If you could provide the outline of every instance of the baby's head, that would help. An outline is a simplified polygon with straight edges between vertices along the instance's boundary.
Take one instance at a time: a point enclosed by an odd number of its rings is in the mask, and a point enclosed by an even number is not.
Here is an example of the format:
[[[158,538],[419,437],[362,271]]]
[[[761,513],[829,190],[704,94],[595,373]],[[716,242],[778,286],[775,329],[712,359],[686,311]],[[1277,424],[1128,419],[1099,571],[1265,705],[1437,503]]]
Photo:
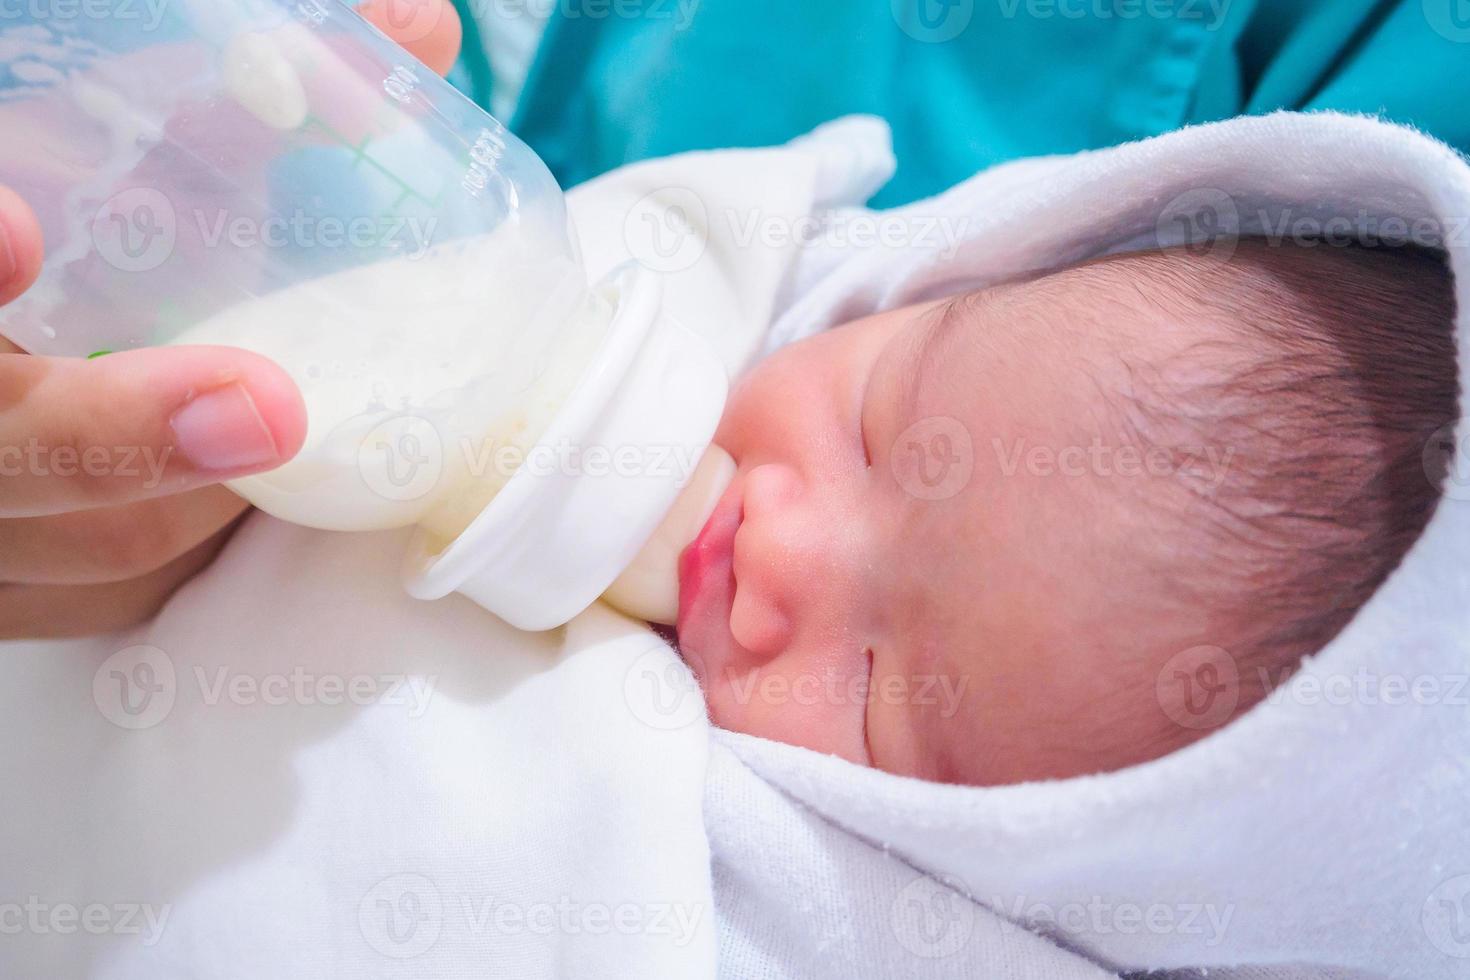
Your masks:
[[[1457,416],[1452,293],[1443,261],[1424,252],[1241,243],[1230,257],[1174,251],[1115,256],[1047,276],[869,317],[788,347],[762,363],[738,385],[716,438],[738,463],[738,475],[681,565],[680,647],[704,688],[715,724],[926,779],[987,785],[1111,770],[1167,754],[1247,709],[1343,627],[1403,556],[1434,510],[1443,451],[1434,434]],[[1192,725],[1194,667],[1235,672],[1225,713]]]

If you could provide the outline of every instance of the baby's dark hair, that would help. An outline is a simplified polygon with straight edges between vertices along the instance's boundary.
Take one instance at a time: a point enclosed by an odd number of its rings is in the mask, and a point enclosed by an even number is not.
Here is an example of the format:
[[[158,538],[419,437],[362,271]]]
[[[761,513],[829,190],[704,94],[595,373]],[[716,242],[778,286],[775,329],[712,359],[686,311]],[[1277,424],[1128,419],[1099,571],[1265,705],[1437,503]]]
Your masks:
[[[1450,456],[1458,403],[1453,282],[1442,255],[1418,248],[1352,247],[1244,240],[1228,255],[1196,255],[1177,250],[1125,257],[1141,297],[1169,316],[1211,317],[1220,321],[1219,339],[1191,346],[1168,370],[1135,372],[1121,416],[1136,438],[1169,448],[1157,433],[1178,433],[1181,418],[1202,444],[1223,447],[1230,457],[1222,479],[1193,481],[1186,461],[1179,467],[1192,546],[1203,561],[1168,561],[1167,587],[1195,608],[1215,609],[1229,626],[1215,643],[1228,650],[1240,669],[1242,711],[1338,634],[1402,560],[1435,511]]]

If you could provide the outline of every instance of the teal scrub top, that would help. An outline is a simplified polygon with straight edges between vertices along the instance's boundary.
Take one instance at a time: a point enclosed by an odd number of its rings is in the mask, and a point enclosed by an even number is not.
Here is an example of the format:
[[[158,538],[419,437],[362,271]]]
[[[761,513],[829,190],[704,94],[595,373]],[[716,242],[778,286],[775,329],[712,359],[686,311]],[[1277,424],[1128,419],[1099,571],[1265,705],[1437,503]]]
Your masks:
[[[1417,126],[1460,148],[1470,148],[1470,0],[557,0],[510,126],[538,152],[567,187],[625,163],[687,150],[780,143],[844,113],[874,113],[887,119],[894,133],[899,173],[874,201],[879,207],[904,203],[942,190],[988,166],[1018,157],[1084,150],[1158,134],[1191,123],[1288,108],[1365,112]],[[465,51],[452,79],[485,106],[491,81],[478,31],[494,29],[493,17],[471,18],[483,0],[456,0],[466,21]]]

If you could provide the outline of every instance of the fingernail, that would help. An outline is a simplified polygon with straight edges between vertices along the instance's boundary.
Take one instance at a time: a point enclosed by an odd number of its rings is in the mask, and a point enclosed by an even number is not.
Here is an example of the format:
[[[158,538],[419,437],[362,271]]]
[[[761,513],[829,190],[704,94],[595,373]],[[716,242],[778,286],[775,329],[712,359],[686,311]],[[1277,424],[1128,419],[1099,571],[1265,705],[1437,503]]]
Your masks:
[[[170,418],[177,450],[198,469],[213,471],[235,471],[257,468],[276,461],[279,455],[275,440],[247,390],[237,382],[196,395]]]
[[[0,286],[4,286],[11,281],[18,271],[16,259],[11,245],[9,232],[3,223],[0,223]]]

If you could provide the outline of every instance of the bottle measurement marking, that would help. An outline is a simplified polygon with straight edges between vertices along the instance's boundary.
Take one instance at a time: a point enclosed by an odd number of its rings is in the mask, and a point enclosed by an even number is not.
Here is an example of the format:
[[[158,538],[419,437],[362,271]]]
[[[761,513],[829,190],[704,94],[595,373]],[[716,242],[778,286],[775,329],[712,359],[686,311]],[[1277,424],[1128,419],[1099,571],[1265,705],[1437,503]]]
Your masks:
[[[316,26],[322,26],[330,16],[330,10],[319,0],[301,0],[294,8],[297,18],[305,23]]]
[[[409,103],[419,84],[419,79],[416,73],[409,67],[400,65],[395,67],[384,80],[383,85],[384,91],[392,98],[401,103]]]
[[[429,208],[437,208],[443,197],[443,191],[431,198],[420,192],[389,168],[376,159],[369,151],[372,138],[366,137],[354,144],[318,117],[309,114],[300,127],[303,133],[311,129],[317,129],[332,142],[349,151],[353,156],[352,166],[355,168],[365,163],[384,176],[399,188],[400,192],[390,207],[395,214],[402,204],[411,198],[416,199]]]
[[[486,127],[481,130],[469,152],[470,162],[467,170],[461,182],[462,189],[472,197],[477,198],[482,195],[505,152],[506,146],[503,136],[504,130]]]

